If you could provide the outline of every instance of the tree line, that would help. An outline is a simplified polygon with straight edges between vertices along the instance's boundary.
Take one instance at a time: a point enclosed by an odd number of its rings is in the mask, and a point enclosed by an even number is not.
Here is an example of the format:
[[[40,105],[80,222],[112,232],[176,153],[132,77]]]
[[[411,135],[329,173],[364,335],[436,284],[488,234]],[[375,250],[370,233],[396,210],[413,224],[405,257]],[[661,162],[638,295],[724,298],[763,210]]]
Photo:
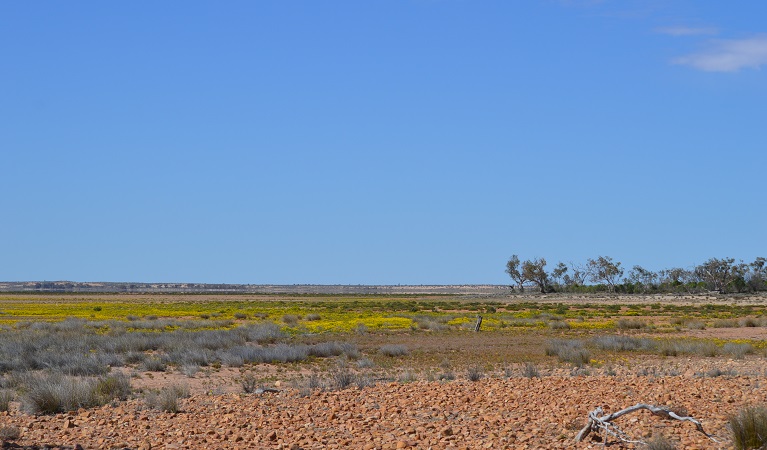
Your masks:
[[[548,271],[546,258],[537,258],[522,261],[517,255],[512,255],[506,265],[506,272],[516,284],[511,287],[523,291],[527,287],[534,287],[542,293],[557,292],[572,292],[576,293],[599,292],[634,293],[642,294],[655,293],[686,293],[690,294],[714,291],[720,293],[734,293],[767,291],[767,259],[758,256],[752,263],[736,262],[734,258],[711,258],[692,268],[671,268],[653,272],[636,264],[626,273],[621,263],[608,256],[599,256],[584,263],[559,263]]]

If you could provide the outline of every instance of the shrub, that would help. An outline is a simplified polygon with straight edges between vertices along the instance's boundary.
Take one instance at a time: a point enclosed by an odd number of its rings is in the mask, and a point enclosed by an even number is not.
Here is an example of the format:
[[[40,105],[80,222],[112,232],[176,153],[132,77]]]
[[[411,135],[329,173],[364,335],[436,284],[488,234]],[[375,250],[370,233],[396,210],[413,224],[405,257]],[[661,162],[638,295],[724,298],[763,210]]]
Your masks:
[[[376,383],[375,382],[374,380],[367,376],[356,376],[355,378],[355,382],[358,388],[361,389],[372,386]]]
[[[164,363],[161,359],[154,357],[144,360],[140,366],[141,371],[154,372],[164,372],[168,366]]]
[[[273,322],[263,322],[265,323],[251,324],[234,330],[243,334],[247,342],[264,343],[271,343],[283,338],[286,337],[285,333],[281,330],[279,326]]]
[[[189,396],[189,388],[185,385],[174,384],[163,389],[158,392],[152,392],[147,395],[146,402],[150,408],[162,411],[175,413],[180,411],[179,399],[190,397]]]
[[[746,354],[751,354],[755,352],[754,348],[751,344],[745,343],[735,343],[729,342],[724,344],[721,350],[723,354],[730,355],[737,359],[741,359],[745,357]]]
[[[691,320],[691,321],[686,322],[686,326],[688,329],[695,330],[701,330],[705,329],[705,323],[702,321],[695,320]]]
[[[240,379],[240,383],[243,390],[246,394],[253,393],[257,388],[257,381],[256,377],[251,374],[246,374]]]
[[[565,330],[570,329],[570,326],[568,322],[561,320],[553,320],[549,322],[548,321],[548,326],[550,329],[557,330]]]
[[[647,350],[651,350],[655,348],[655,343],[650,339],[616,335],[605,335],[594,337],[590,342],[598,348],[603,350],[614,351],[626,351]]]
[[[105,403],[114,399],[125,400],[128,398],[131,392],[130,378],[122,373],[118,373],[100,378],[95,387],[96,392]]]
[[[535,365],[533,363],[527,362],[524,367],[522,371],[522,375],[527,378],[540,378],[541,376],[539,371]]]
[[[429,316],[417,316],[412,319],[417,327],[418,328],[424,330],[439,331],[443,331],[449,328],[447,324],[441,323],[434,318]]]
[[[478,366],[472,366],[467,369],[467,377],[470,381],[474,382],[478,381],[483,378],[484,374],[483,370]]]
[[[321,320],[321,316],[319,314],[315,313],[311,313],[306,315],[305,320],[310,321],[317,321]]]
[[[103,399],[96,390],[96,381],[92,379],[83,379],[53,375],[45,377],[36,377],[29,382],[25,393],[22,398],[22,410],[32,414],[52,414],[103,405]]]
[[[640,329],[645,327],[647,325],[643,321],[632,319],[621,318],[617,321],[616,326],[619,329],[627,330],[628,329]]]
[[[590,353],[583,346],[583,342],[576,340],[553,340],[548,342],[545,351],[547,356],[557,356],[561,362],[568,362],[573,364],[577,367],[581,367],[590,361]]]
[[[763,448],[767,443],[767,408],[763,406],[754,406],[741,409],[736,415],[729,416],[729,425],[731,430],[733,443],[737,450],[750,450]]]
[[[371,368],[375,366],[375,365],[371,359],[367,358],[357,359],[357,367],[361,369],[366,368]]]
[[[291,314],[287,314],[282,316],[282,322],[289,326],[295,326],[298,324],[299,318],[297,315]]]
[[[404,356],[409,353],[407,347],[403,345],[390,344],[386,345],[380,347],[378,352],[386,356],[393,357]]]
[[[739,325],[737,320],[733,319],[718,319],[713,322],[712,326],[715,328],[737,328]]]
[[[247,319],[247,314],[243,313],[236,313],[232,316],[236,319],[241,320]]]
[[[714,378],[725,375],[732,376],[738,375],[736,374],[738,373],[731,369],[724,370],[717,368],[713,368],[709,370],[708,370],[705,375],[710,378]]]
[[[349,386],[355,382],[355,375],[349,371],[345,369],[335,370],[331,375],[332,383],[334,388],[339,390],[344,389]]]
[[[398,381],[402,383],[408,383],[416,381],[418,378],[416,372],[411,369],[407,369],[400,373],[400,374],[398,378]]]
[[[8,411],[10,402],[14,400],[14,395],[12,391],[3,388],[0,392],[0,412]]]
[[[742,327],[757,327],[759,326],[759,322],[754,318],[744,318],[739,321],[739,325]]]
[[[455,380],[456,376],[455,375],[452,371],[448,370],[439,375],[438,378],[441,381],[450,381]]]

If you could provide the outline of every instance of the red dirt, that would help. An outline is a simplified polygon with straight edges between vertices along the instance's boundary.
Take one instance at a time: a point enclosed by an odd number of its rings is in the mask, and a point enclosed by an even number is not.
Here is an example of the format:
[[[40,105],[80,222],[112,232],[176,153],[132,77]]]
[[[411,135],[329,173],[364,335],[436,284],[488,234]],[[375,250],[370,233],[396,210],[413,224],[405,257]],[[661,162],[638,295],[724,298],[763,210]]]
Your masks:
[[[81,446],[87,449],[129,448],[133,449],[276,448],[309,449],[341,448],[372,449],[418,448],[449,449],[506,448],[510,449],[597,448],[602,444],[592,440],[577,445],[572,440],[584,423],[589,411],[599,406],[611,412],[640,402],[686,408],[690,415],[700,420],[707,431],[720,437],[726,443],[717,444],[696,431],[692,424],[665,420],[644,411],[620,418],[616,422],[628,435],[640,440],[658,432],[680,442],[679,448],[692,449],[730,448],[726,428],[727,415],[748,404],[763,402],[767,399],[767,384],[761,376],[705,378],[677,376],[659,378],[629,375],[613,376],[553,376],[540,379],[514,378],[507,379],[489,378],[477,381],[385,383],[363,389],[352,388],[340,391],[317,392],[302,398],[294,388],[274,394],[252,395],[196,395],[182,401],[183,412],[172,414],[147,409],[141,400],[133,400],[117,405],[53,416],[36,417],[16,412],[0,413],[0,426],[18,426],[22,433],[18,445]],[[611,448],[635,448],[627,444]]]

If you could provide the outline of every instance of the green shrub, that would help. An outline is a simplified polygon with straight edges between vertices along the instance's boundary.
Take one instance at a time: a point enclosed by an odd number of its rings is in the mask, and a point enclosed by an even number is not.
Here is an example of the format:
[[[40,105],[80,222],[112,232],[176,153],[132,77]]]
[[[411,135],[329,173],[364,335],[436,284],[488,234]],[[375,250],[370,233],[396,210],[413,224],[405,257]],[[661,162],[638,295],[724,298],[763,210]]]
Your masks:
[[[472,366],[467,369],[467,377],[470,381],[474,382],[478,381],[484,377],[484,372],[481,367],[477,366]]]
[[[403,345],[391,344],[379,347],[379,352],[386,356],[392,357],[403,356],[407,355],[409,353],[407,347]]]
[[[282,318],[283,323],[284,323],[289,326],[295,326],[297,325],[300,318],[299,316],[292,314],[284,314]]]
[[[616,328],[625,330],[629,329],[641,329],[646,326],[645,322],[636,319],[632,319],[620,318],[616,323]]]
[[[52,414],[76,410],[80,408],[88,408],[98,406],[105,403],[96,388],[97,382],[93,379],[87,379],[68,377],[62,377],[58,375],[35,377],[29,381],[22,399],[22,410],[31,414]]]
[[[534,363],[527,362],[524,367],[522,371],[522,375],[527,378],[541,378],[540,372],[537,368]]]
[[[122,400],[126,400],[131,393],[130,377],[118,372],[117,374],[105,376],[98,380],[95,387],[96,392],[102,399],[102,401],[107,402],[115,399]]]
[[[552,340],[547,343],[545,351],[547,356],[557,356],[561,362],[567,362],[571,363],[577,367],[581,367],[590,362],[590,354],[588,350],[583,347],[583,343],[578,340],[560,340]]]
[[[760,449],[767,445],[767,408],[763,406],[753,406],[742,409],[735,415],[730,416],[729,421],[733,443],[737,450],[749,450]]]
[[[14,395],[13,391],[5,389],[1,389],[0,392],[0,412],[8,411],[10,402],[14,400]]]

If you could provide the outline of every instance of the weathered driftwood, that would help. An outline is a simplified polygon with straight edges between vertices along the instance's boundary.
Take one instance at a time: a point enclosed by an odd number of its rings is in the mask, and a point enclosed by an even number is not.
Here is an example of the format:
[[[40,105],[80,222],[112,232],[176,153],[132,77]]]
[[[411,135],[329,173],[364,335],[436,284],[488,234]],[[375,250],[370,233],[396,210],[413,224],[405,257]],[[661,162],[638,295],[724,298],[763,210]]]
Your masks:
[[[611,422],[624,415],[641,410],[648,410],[653,414],[664,418],[690,422],[694,424],[697,430],[716,443],[720,442],[712,435],[706,432],[700,422],[692,417],[680,416],[674,412],[664,408],[646,404],[640,403],[635,405],[607,415],[603,415],[603,409],[599,407],[589,413],[589,419],[586,425],[578,434],[575,439],[576,443],[580,441],[590,434],[592,431],[597,432],[601,430],[607,435],[612,436],[622,441],[629,443],[644,443],[640,440],[631,440],[620,428]]]

